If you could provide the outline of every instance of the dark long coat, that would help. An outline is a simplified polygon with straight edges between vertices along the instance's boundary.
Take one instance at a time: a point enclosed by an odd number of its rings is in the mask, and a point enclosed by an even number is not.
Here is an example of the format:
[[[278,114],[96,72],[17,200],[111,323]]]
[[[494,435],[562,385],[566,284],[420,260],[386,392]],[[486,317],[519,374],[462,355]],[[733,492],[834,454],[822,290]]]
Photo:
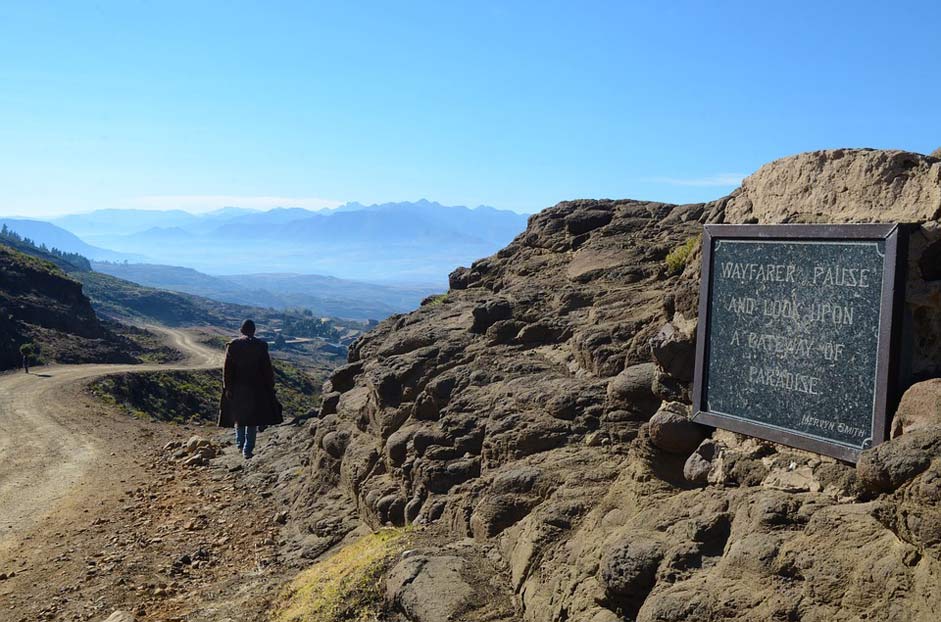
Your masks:
[[[235,424],[247,426],[263,426],[276,425],[282,422],[281,415],[274,392],[274,375],[267,343],[253,337],[242,336],[229,343],[226,349],[223,393],[220,404],[219,426],[232,428]]]

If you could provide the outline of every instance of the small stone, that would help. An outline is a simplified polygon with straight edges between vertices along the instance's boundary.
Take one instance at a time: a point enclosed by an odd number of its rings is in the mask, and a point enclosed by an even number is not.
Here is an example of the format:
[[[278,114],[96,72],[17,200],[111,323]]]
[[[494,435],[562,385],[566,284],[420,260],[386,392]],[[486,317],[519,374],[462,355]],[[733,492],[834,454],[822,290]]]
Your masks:
[[[655,413],[660,404],[660,400],[653,394],[652,388],[657,367],[652,363],[645,363],[627,367],[610,381],[607,387],[607,393],[608,409],[612,411],[624,410],[639,414],[637,418],[646,419]]]
[[[703,458],[700,454],[694,452],[689,457],[684,465],[684,478],[691,483],[699,484],[703,484],[707,483],[709,474],[711,467],[711,463]]]
[[[708,434],[707,428],[690,420],[688,416],[688,406],[678,402],[666,402],[649,421],[649,431],[651,440],[655,446],[667,452],[679,454],[689,454],[695,450]]]
[[[275,523],[283,525],[286,524],[288,517],[288,511],[280,511],[275,515],[274,520]]]

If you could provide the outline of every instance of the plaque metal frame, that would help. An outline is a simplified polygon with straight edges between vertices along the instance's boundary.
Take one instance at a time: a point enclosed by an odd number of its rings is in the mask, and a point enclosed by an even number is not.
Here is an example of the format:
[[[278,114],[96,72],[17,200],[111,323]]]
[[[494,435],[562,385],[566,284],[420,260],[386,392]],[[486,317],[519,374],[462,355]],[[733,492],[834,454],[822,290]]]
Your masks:
[[[830,442],[758,422],[702,410],[707,384],[707,357],[712,278],[712,258],[714,242],[722,239],[737,240],[799,241],[809,239],[840,242],[865,240],[885,241],[885,253],[879,313],[878,344],[874,393],[875,397],[871,425],[871,447],[887,440],[890,408],[894,408],[897,390],[896,381],[901,322],[899,310],[903,307],[904,283],[904,258],[907,248],[903,225],[897,224],[812,225],[795,224],[766,225],[706,224],[702,238],[702,264],[693,392],[693,420],[700,423],[830,456],[851,463],[857,462],[861,449],[834,442]]]

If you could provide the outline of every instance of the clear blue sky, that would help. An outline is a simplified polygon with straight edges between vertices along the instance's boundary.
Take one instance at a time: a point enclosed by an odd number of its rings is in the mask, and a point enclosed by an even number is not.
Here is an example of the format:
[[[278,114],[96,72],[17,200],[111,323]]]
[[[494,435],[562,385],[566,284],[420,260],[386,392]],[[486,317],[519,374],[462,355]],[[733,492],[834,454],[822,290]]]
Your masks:
[[[627,197],[682,202],[715,198],[733,189],[737,177],[774,158],[821,147],[866,146],[929,152],[941,145],[941,2],[455,2],[53,2],[0,0],[0,213],[45,215],[104,207],[218,207],[217,202],[261,207],[285,201],[314,206],[354,200],[372,202],[428,198],[450,204],[487,205],[531,212],[561,200],[582,197]]]

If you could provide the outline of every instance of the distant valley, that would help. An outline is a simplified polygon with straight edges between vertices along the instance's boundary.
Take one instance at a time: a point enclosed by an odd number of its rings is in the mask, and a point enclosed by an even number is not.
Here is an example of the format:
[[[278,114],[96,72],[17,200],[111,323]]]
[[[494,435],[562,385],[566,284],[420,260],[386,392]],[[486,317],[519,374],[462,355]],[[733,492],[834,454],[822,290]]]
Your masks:
[[[189,268],[154,264],[91,262],[95,271],[150,287],[192,294],[221,302],[279,309],[303,308],[313,310],[317,315],[357,320],[380,319],[416,308],[423,298],[440,290],[431,287],[379,285],[319,275],[277,274],[259,274],[211,276]]]
[[[197,215],[181,210],[103,210],[60,217],[49,222],[20,218],[0,218],[0,223],[41,246],[90,259],[95,272],[149,287],[199,296],[219,302],[276,309],[308,309],[317,315],[357,320],[380,319],[416,308],[424,297],[446,290],[448,273],[502,248],[525,228],[528,216],[484,206],[469,208],[424,201],[370,205],[350,203],[334,209],[275,208],[265,212],[231,207]]]

